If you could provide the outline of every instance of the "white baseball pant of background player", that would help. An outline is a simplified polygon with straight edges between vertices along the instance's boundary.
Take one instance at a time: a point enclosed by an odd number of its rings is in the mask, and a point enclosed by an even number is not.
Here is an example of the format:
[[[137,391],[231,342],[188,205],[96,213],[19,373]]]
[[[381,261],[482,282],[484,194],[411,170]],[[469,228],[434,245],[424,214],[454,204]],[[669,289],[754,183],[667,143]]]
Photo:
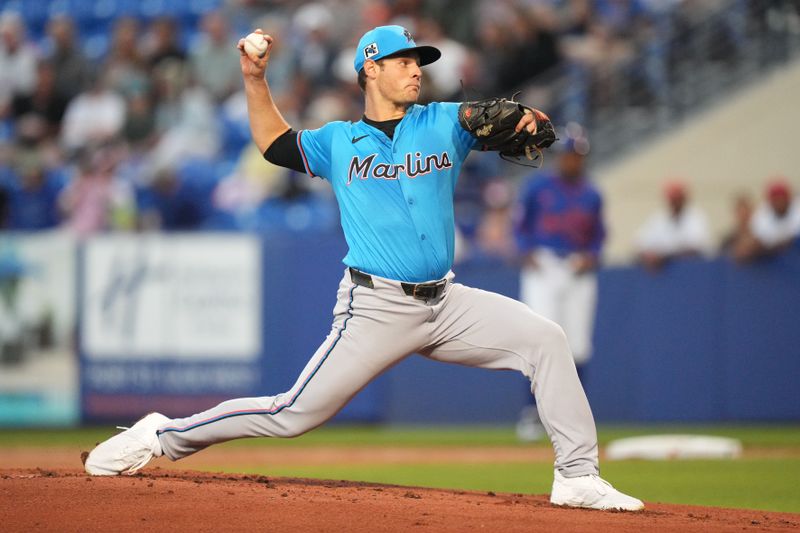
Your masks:
[[[380,373],[416,351],[434,360],[482,368],[517,370],[530,379],[542,420],[555,450],[555,467],[566,478],[598,473],[598,452],[595,426],[588,402],[580,383],[564,332],[556,323],[535,314],[522,303],[500,295],[452,283],[453,274],[449,272],[447,288],[437,300],[420,300],[406,295],[398,282],[372,275],[374,289],[355,284],[346,270],[339,287],[332,330],[288,392],[274,396],[231,400],[189,418],[172,420],[158,428],[161,450],[171,460],[177,460],[213,444],[243,437],[293,437],[313,429],[332,417],[360,390]]]
[[[548,249],[541,248],[533,252],[537,267],[525,267],[522,272],[520,283],[520,299],[536,313],[557,323],[563,328],[568,338],[572,354],[577,365],[585,364],[590,359],[592,352],[592,338],[597,300],[597,275],[593,272],[586,272],[576,276],[570,256],[560,257]]]

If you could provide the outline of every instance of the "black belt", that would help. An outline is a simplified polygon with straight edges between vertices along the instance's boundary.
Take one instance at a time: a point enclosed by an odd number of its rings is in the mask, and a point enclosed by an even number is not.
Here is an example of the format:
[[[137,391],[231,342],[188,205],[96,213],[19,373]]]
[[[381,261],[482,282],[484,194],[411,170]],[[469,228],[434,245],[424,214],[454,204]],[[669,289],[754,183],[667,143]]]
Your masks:
[[[433,282],[429,282],[416,284],[412,283],[400,282],[402,288],[405,294],[421,300],[437,299],[442,295],[447,285],[447,280],[444,279]],[[352,282],[358,285],[370,288],[374,288],[374,283],[370,275],[350,267],[349,270]]]

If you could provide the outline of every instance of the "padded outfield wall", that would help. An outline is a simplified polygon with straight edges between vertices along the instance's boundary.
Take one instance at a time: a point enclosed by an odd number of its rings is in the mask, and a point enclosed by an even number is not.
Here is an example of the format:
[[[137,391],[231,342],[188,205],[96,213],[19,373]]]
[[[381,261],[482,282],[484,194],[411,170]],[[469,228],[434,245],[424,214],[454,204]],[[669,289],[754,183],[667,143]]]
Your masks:
[[[79,418],[85,422],[130,420],[154,408],[175,416],[201,410],[229,397],[270,394],[288,390],[329,328],[337,284],[343,273],[344,244],[339,234],[293,237],[283,235],[195,234],[191,235],[107,236],[72,246],[77,272],[73,297],[59,297],[58,303],[71,302],[76,310],[54,316],[77,316],[77,325],[56,327],[60,347],[77,349],[77,369],[44,378],[41,365],[76,359],[32,354],[23,358],[4,357],[0,370],[0,425],[72,424]],[[724,259],[677,262],[656,275],[635,267],[618,267],[602,270],[594,356],[586,371],[586,389],[598,421],[703,421],[800,420],[800,398],[796,385],[800,370],[800,251],[795,250],[781,258],[743,267]],[[526,400],[527,388],[522,376],[441,364],[413,355],[370,384],[339,415],[337,420],[400,423],[511,423]],[[483,259],[456,266],[457,281],[514,297],[518,291],[518,272],[514,266]],[[65,392],[56,405],[74,406],[55,417],[52,380],[63,380]],[[26,275],[42,280],[46,269],[30,267]],[[57,265],[71,265],[66,244]],[[7,281],[21,275],[21,267],[6,273]],[[56,283],[61,293],[68,284]]]

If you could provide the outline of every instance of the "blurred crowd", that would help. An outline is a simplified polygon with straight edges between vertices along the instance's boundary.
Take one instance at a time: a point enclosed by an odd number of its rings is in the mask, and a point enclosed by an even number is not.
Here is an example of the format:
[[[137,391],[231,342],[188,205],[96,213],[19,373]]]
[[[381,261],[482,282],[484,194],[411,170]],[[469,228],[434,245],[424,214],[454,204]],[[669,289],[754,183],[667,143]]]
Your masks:
[[[714,242],[708,223],[708,218],[702,208],[692,203],[689,187],[685,181],[673,180],[666,183],[663,190],[664,207],[651,215],[638,231],[636,246],[639,261],[648,269],[656,271],[672,260],[688,257],[706,257],[719,253],[741,263],[751,262],[758,259],[778,255],[800,243],[800,199],[793,190],[787,178],[783,176],[776,176],[767,181],[762,199],[758,200],[746,192],[738,193],[732,200],[730,229],[718,243]]]
[[[679,57],[680,48],[664,53],[665,27],[674,34],[708,11],[731,6],[720,35],[735,44],[743,19],[756,1],[735,0],[485,0],[424,2],[420,0],[336,0],[301,2],[254,0],[189,0],[178,2],[97,1],[24,2],[0,0],[0,228],[25,232],[63,226],[82,238],[103,231],[183,231],[201,229],[252,231],[301,231],[337,228],[338,213],[325,184],[266,163],[250,141],[236,41],[257,26],[276,37],[267,76],[279,109],[295,128],[314,128],[332,120],[358,120],[364,104],[351,66],[357,40],[370,27],[393,23],[409,27],[418,42],[440,47],[443,59],[425,69],[422,100],[448,100],[505,95],[567,69],[580,75],[571,79],[583,102],[612,97],[616,88],[603,86],[601,72],[624,65],[637,51],[648,50],[662,58]],[[460,234],[469,253],[509,256],[515,249],[510,215],[517,191],[509,170],[492,154],[473,154],[465,165],[455,200]],[[655,97],[665,74],[647,67],[642,78]],[[564,124],[575,110],[552,109],[554,120]],[[776,7],[797,9],[798,2],[770,0]]]

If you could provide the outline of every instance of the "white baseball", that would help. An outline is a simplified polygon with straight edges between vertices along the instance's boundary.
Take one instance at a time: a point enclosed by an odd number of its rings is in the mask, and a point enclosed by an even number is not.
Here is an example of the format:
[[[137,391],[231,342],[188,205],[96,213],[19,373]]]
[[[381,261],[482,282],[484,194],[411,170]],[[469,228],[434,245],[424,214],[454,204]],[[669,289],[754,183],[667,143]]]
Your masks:
[[[254,32],[246,35],[244,42],[244,51],[251,57],[255,56],[259,58],[263,58],[267,52],[269,47],[269,43],[263,34]]]

